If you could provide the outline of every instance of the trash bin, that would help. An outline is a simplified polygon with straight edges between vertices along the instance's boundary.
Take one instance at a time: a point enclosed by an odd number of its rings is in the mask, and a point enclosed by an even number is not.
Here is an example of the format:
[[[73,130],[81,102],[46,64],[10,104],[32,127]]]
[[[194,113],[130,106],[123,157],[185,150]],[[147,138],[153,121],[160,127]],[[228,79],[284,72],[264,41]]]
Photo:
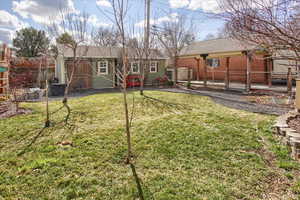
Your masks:
[[[52,83],[50,89],[52,97],[53,96],[63,96],[66,88],[66,84]]]

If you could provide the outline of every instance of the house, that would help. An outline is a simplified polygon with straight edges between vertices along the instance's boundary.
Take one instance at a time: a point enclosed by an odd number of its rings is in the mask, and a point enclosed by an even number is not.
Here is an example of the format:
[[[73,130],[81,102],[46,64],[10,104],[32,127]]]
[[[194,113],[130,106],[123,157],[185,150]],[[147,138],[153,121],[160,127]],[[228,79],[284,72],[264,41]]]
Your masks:
[[[9,86],[9,64],[11,56],[11,52],[10,48],[8,48],[6,44],[1,44],[0,47],[0,95],[1,95],[5,94],[8,90]]]
[[[80,55],[80,63],[75,68],[74,74],[71,85],[72,90],[81,89],[95,89],[112,88],[117,87],[120,83],[117,77],[117,70],[121,70],[121,66],[120,61],[122,49],[119,47],[107,47],[85,46],[81,46],[77,51],[77,55]],[[152,85],[155,81],[157,79],[165,75],[165,68],[166,58],[158,51],[152,49],[150,57],[150,68],[145,70],[145,85]],[[57,59],[56,70],[56,76],[61,84],[65,84],[66,83],[71,71],[73,54],[71,49],[67,48],[59,48],[63,55],[59,55]],[[129,56],[130,76],[136,77],[140,77],[142,70],[142,62],[140,62],[146,58],[138,58],[133,50],[128,50]]]
[[[191,72],[190,76],[191,80],[203,80],[206,82],[207,80],[224,81],[229,84],[229,82],[250,83],[270,83],[271,81],[272,60],[264,58],[268,56],[267,53],[253,45],[246,44],[234,39],[222,38],[223,39],[218,39],[196,42],[184,48],[180,53],[180,55],[177,60],[178,76],[179,79],[186,79],[187,75],[182,75],[185,71],[183,69],[191,68]]]
[[[288,50],[279,50],[274,56],[273,66],[272,73],[272,80],[287,80],[287,76],[288,70],[290,67],[292,74],[292,78],[295,79],[297,78],[300,73],[300,63],[298,63],[295,59],[297,58],[297,54],[296,56],[295,52]]]

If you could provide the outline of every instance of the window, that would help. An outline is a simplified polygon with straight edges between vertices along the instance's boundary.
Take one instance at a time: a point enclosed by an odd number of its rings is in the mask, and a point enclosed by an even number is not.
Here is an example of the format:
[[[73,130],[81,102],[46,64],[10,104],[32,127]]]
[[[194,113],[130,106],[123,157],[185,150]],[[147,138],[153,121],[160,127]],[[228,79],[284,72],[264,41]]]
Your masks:
[[[134,74],[138,74],[140,71],[139,66],[139,62],[131,62],[131,72]]]
[[[220,66],[220,60],[217,58],[209,58],[211,59],[207,59],[207,65],[210,67],[216,68]]]
[[[157,73],[158,69],[158,63],[156,62],[151,62],[150,65],[150,73]]]
[[[102,60],[104,61],[100,61],[98,62],[97,73],[99,75],[107,75],[108,73],[108,61]]]

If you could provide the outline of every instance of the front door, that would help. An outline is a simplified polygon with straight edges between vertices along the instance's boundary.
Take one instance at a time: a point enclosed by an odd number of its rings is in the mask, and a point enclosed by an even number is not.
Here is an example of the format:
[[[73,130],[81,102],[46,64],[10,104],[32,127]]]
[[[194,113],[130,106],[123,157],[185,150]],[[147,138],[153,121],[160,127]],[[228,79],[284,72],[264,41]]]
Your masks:
[[[166,74],[167,78],[171,81],[174,81],[174,69],[167,69]]]

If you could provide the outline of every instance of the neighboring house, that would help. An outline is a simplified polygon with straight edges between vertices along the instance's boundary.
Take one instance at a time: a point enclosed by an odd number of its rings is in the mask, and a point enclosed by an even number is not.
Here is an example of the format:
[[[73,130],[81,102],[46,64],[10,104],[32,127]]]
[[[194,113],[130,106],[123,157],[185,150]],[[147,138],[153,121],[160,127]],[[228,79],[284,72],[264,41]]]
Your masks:
[[[300,63],[296,62],[298,61],[292,60],[297,57],[296,56],[294,52],[285,50],[280,50],[282,51],[278,51],[276,55],[274,55],[274,62],[272,72],[272,79],[275,80],[286,80],[287,78],[288,68],[291,68],[291,71],[294,79],[298,77],[300,74]]]
[[[87,47],[79,47],[77,54],[81,57],[80,62],[75,68],[74,76],[71,85],[71,89],[93,89],[112,88],[117,87],[120,83],[116,74],[117,70],[122,70],[120,63],[121,53],[122,49],[119,47],[101,47],[89,46]],[[159,51],[153,50],[150,57],[150,68],[145,70],[145,85],[152,85],[156,79],[165,76],[165,64],[166,60]],[[67,79],[67,72],[69,76],[70,74],[72,66],[72,59],[73,55],[71,49],[65,48],[67,49],[61,49],[62,53],[57,59],[56,72],[56,76],[59,80],[59,83],[66,83]],[[137,77],[140,77],[142,70],[141,62],[144,58],[139,59],[135,54],[133,50],[129,50],[129,67],[130,75]]]
[[[11,52],[10,48],[8,48],[6,44],[1,44],[0,47],[0,95],[4,94],[8,89],[9,87],[9,78],[8,80],[9,74],[9,64],[11,56]]]
[[[270,74],[272,66],[272,61],[263,57],[268,55],[261,50],[252,45],[248,45],[232,39],[214,39],[211,40],[196,42],[184,48],[181,52],[177,60],[178,74],[179,79],[186,79],[187,75],[181,74],[186,72],[185,68],[192,68],[191,80],[202,80],[206,77],[209,80],[225,81],[227,75],[229,75],[229,81],[245,83],[247,79],[247,64],[248,62],[249,79],[254,83],[268,83],[272,79]],[[252,55],[250,59],[248,55]]]

